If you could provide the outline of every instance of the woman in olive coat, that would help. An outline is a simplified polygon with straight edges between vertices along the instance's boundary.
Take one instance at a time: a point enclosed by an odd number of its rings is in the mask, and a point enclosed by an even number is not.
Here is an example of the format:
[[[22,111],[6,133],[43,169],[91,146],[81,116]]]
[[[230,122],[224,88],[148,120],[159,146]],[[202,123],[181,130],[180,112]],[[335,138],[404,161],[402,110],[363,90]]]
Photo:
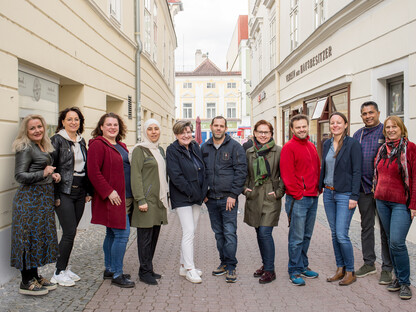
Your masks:
[[[134,198],[134,208],[131,222],[131,226],[137,228],[137,239],[138,253],[140,264],[139,273],[139,277],[142,282],[152,285],[157,285],[156,280],[162,276],[154,272],[152,262],[162,224],[167,224],[167,216],[168,200],[167,196],[168,190],[165,155],[164,150],[159,146],[160,132],[160,125],[158,121],[154,119],[148,119],[144,125],[144,142],[137,144],[133,150],[131,158],[131,185]]]
[[[246,151],[248,168],[248,173],[245,184],[244,191],[246,198],[244,222],[256,229],[258,243],[262,259],[263,266],[254,272],[254,277],[260,277],[259,282],[263,284],[272,282],[276,277],[274,268],[275,248],[274,241],[272,235],[273,227],[278,225],[281,208],[281,198],[284,194],[284,185],[280,175],[280,170],[279,166],[281,147],[276,145],[273,139],[273,126],[268,122],[264,120],[259,120],[254,127],[254,145]]]

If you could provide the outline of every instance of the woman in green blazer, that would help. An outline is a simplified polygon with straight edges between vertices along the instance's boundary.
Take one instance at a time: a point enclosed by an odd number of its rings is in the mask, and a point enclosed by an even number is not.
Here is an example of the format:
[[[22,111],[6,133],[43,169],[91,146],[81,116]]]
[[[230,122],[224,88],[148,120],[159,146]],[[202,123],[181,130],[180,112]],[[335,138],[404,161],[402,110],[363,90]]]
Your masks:
[[[140,263],[139,276],[140,281],[152,285],[157,285],[156,280],[162,276],[154,272],[152,262],[160,230],[161,224],[167,224],[168,190],[165,155],[164,151],[158,144],[160,137],[160,125],[158,121],[154,119],[148,119],[144,125],[144,142],[136,145],[133,150],[131,158],[131,184],[134,201],[134,208],[131,222],[131,226],[137,228],[137,240],[138,254]]]

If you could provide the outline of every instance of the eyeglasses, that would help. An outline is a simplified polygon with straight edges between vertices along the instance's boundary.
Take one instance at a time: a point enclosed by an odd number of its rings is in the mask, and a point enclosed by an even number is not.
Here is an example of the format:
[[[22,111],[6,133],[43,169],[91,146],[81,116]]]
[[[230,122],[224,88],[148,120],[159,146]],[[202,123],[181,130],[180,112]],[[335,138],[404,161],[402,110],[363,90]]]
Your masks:
[[[272,132],[268,131],[256,131],[256,133],[258,133],[260,135],[268,135]]]

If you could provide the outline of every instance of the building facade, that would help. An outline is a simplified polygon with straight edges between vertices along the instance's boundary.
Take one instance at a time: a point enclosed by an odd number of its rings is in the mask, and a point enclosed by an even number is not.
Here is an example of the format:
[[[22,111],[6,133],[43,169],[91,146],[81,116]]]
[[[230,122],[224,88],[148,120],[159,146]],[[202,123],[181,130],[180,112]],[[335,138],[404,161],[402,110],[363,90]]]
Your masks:
[[[18,185],[14,178],[14,155],[10,149],[17,132],[20,120],[28,114],[34,113],[43,115],[49,125],[48,130],[49,135],[53,134],[57,124],[59,110],[74,106],[79,106],[85,117],[85,129],[84,136],[87,141],[100,116],[107,112],[115,112],[122,116],[128,128],[126,142],[130,147],[136,143],[141,119],[152,117],[158,119],[162,126],[162,142],[166,144],[171,141],[170,131],[174,118],[174,50],[176,46],[176,37],[167,0],[124,1],[118,0],[59,0],[43,1],[18,0],[3,2],[0,8],[0,98],[2,105],[0,126],[3,133],[3,139],[0,145],[0,166],[2,174],[0,181],[0,244],[2,251],[0,255],[0,285],[18,273],[9,267],[11,210],[13,197]],[[84,220],[89,223],[90,210],[86,208]]]
[[[349,118],[351,135],[363,125],[360,115],[360,107],[363,102],[372,100],[378,103],[382,122],[388,115],[398,115],[403,119],[409,131],[409,140],[416,140],[416,60],[416,42],[411,39],[416,30],[416,2],[409,0],[398,1],[388,0],[342,0],[338,1],[316,0],[280,1],[280,59],[277,68],[280,84],[279,111],[280,117],[279,136],[281,145],[291,138],[289,126],[289,118],[299,113],[307,114],[310,118],[310,139],[317,147],[320,155],[322,148],[322,142],[330,136],[328,116],[335,111],[343,112]],[[407,238],[416,241],[416,230],[414,225]]]
[[[227,120],[228,126],[228,133],[237,139],[238,128],[241,124],[242,105],[241,96],[241,72],[227,71],[222,71],[204,54],[198,49],[195,56],[196,60],[196,69],[191,72],[176,72],[176,91],[175,95],[176,109],[176,119],[188,119],[194,122],[199,115],[201,120],[202,142],[204,142],[211,137],[210,126],[212,118],[218,115],[224,116]]]
[[[264,119],[270,122],[276,130],[278,127],[279,113],[278,109],[279,91],[278,87],[279,81],[279,77],[276,70],[279,58],[279,1],[271,0],[249,0],[249,14],[248,18],[249,34],[249,41],[251,68],[251,75],[250,80],[251,90],[250,94],[252,110],[252,120],[251,124],[253,125],[259,120]],[[275,130],[274,135],[275,141],[277,138],[277,134]]]

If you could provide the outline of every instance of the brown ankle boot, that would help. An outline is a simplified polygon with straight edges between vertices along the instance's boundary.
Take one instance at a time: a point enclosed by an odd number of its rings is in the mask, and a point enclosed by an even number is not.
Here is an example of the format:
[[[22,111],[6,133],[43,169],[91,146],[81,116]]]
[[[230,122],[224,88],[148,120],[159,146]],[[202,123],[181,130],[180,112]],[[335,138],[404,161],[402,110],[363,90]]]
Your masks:
[[[355,282],[356,280],[355,272],[346,271],[344,278],[339,282],[339,285],[344,286],[350,285],[351,284]]]
[[[327,278],[327,282],[332,282],[337,281],[343,278],[345,274],[345,267],[337,267],[337,271],[336,271],[335,275],[332,276]]]

